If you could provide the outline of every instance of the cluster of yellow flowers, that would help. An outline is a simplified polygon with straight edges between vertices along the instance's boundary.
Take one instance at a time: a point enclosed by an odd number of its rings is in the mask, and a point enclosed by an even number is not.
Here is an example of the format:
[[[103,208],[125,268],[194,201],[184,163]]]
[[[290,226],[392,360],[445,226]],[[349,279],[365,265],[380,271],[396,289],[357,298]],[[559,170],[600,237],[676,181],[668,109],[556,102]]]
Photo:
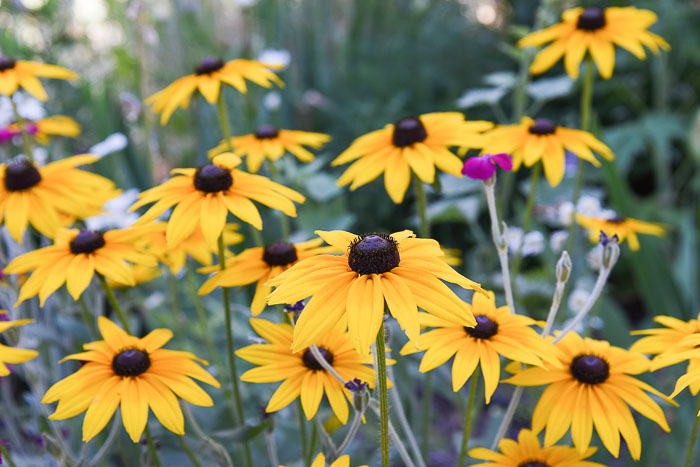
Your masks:
[[[495,295],[450,267],[437,241],[404,230],[390,234],[316,230],[318,237],[294,244],[285,239],[233,253],[227,248],[243,241],[238,224],[229,223],[229,214],[260,231],[264,222],[254,201],[294,218],[305,199],[300,193],[256,172],[289,152],[305,163],[330,139],[327,135],[262,126],[251,135],[229,137],[227,122],[222,121],[226,138],[209,152],[210,162],[202,167],[174,169],[170,179],[141,193],[131,210],[149,206],[132,228],[96,231],[70,226],[100,212],[105,202],[120,193],[111,180],[77,168],[98,160],[89,154],[69,157],[41,166],[26,157],[0,165],[0,219],[16,242],[22,243],[29,225],[54,243],[13,258],[3,272],[23,276],[15,306],[37,295],[41,306],[64,284],[76,302],[97,276],[124,328],[101,316],[96,320],[102,339],[84,345],[84,351],[63,358],[85,362],[76,372],[53,385],[44,396],[43,403],[59,402],[51,420],[67,419],[84,412],[83,441],[89,441],[103,429],[120,406],[124,427],[135,443],[147,428],[149,409],[169,431],[184,435],[184,417],[177,398],[201,406],[213,406],[212,399],[193,379],[218,387],[219,383],[198,364],[208,364],[191,353],[161,348],[173,337],[168,329],[155,329],[141,339],[132,335],[110,287],[130,287],[159,275],[158,262],[177,274],[191,256],[203,266],[200,273],[211,274],[198,291],[201,296],[223,287],[229,351],[233,351],[227,288],[256,284],[250,312],[257,317],[271,305],[296,304],[297,316],[285,315],[285,323],[252,317],[250,327],[265,341],[238,349],[234,354],[256,366],[242,374],[239,380],[255,383],[282,382],[266,405],[267,412],[276,412],[299,398],[307,419],[315,417],[324,395],[338,420],[345,425],[354,404],[353,393],[365,383],[371,388],[385,386],[384,322],[387,314],[395,318],[408,339],[400,355],[424,352],[419,370],[426,373],[452,360],[452,387],[455,392],[482,372],[487,405],[500,382],[522,386],[546,386],[533,413],[531,430],[523,429],[516,440],[501,440],[500,453],[479,447],[469,454],[494,466],[598,466],[590,461],[593,426],[607,450],[618,457],[622,435],[633,459],[641,458],[641,440],[630,407],[669,431],[663,411],[650,394],[673,404],[672,400],[634,376],[674,363],[689,361],[688,373],[679,380],[674,395],[688,385],[694,394],[700,390],[700,328],[696,320],[686,323],[666,316],[656,319],[670,329],[641,331],[645,336],[627,350],[570,332],[555,339],[534,331],[541,323],[496,304]],[[407,117],[356,139],[331,165],[351,164],[337,182],[354,190],[382,176],[391,201],[401,204],[414,174],[417,186],[435,181],[436,169],[460,177],[464,162],[457,156],[471,149],[512,155],[514,169],[541,164],[549,184],[556,187],[564,178],[565,150],[596,166],[602,165],[594,153],[612,161],[613,151],[588,131],[562,127],[549,120],[525,117],[513,126],[466,120],[462,113],[446,112]],[[533,60],[532,73],[544,72],[563,56],[567,72],[575,78],[588,50],[603,79],[612,76],[615,43],[643,59],[645,45],[655,52],[669,45],[646,29],[656,20],[652,12],[633,8],[579,9],[565,11],[563,22],[521,39],[520,46],[551,44]],[[223,106],[222,83],[246,93],[248,81],[266,87],[283,84],[270,66],[252,60],[224,60],[204,58],[193,74],[179,79],[147,100],[165,125],[177,107],[186,107],[196,90],[211,104]],[[76,79],[63,67],[0,59],[0,93],[11,97],[19,86],[41,99],[48,98],[37,77]],[[600,230],[639,249],[636,233],[663,234],[663,227],[631,219],[577,218],[596,242]],[[80,128],[65,116],[37,122],[19,122],[5,131],[33,135],[40,144],[51,134],[74,136]],[[0,377],[10,373],[5,363],[19,364],[37,356],[36,351],[0,346]],[[501,381],[501,357],[518,363],[509,378]],[[446,283],[474,292],[471,303],[464,302]],[[554,446],[570,429],[574,447]],[[0,321],[0,332],[31,320]],[[350,465],[346,455],[332,465]],[[325,465],[323,453],[312,465]],[[238,376],[231,374],[236,397]],[[536,436],[545,429],[543,446]],[[248,170],[240,169],[243,156]],[[658,354],[652,361],[643,354]]]

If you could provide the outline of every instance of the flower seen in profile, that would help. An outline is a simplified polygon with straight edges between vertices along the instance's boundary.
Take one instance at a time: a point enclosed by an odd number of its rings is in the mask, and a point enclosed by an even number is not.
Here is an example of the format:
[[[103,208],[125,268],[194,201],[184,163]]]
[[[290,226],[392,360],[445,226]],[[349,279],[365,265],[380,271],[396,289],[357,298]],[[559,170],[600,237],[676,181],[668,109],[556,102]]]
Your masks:
[[[625,218],[615,215],[609,218],[602,218],[590,217],[577,213],[576,218],[577,223],[583,227],[589,230],[590,238],[591,242],[598,243],[604,236],[610,238],[617,236],[619,244],[626,239],[631,250],[638,251],[640,247],[639,239],[636,234],[646,234],[658,236],[664,235],[666,228],[661,224],[647,222],[631,218]]]
[[[64,136],[74,138],[80,134],[81,128],[79,124],[69,117],[61,115],[57,115],[48,117],[35,121],[24,121],[24,128],[25,132],[32,136],[39,143],[45,145],[49,143],[50,135]],[[0,142],[6,142],[11,140],[15,137],[21,135],[21,129],[17,123],[13,123],[4,128],[0,129]]]
[[[339,457],[327,467],[350,467],[350,455],[344,455]],[[320,452],[316,457],[310,467],[326,467],[326,459],[324,453]],[[368,467],[367,465],[357,466],[360,467]],[[285,467],[280,465],[279,467]]]
[[[44,102],[49,98],[38,77],[68,80],[74,80],[78,78],[76,74],[66,69],[59,66],[30,61],[17,60],[7,57],[0,57],[0,94],[8,96],[11,96],[21,87],[36,98]]]
[[[35,350],[12,347],[2,344],[0,344],[0,377],[8,376],[11,372],[7,364],[19,364],[34,359],[39,353]],[[0,333],[4,332],[8,329],[25,325],[34,322],[34,319],[11,320],[0,320]],[[4,317],[6,311],[0,310],[0,314]]]
[[[464,164],[461,173],[473,179],[484,180],[490,179],[495,173],[497,164],[502,170],[511,171],[513,166],[511,157],[505,153],[499,153],[497,154],[485,154],[467,159]]]

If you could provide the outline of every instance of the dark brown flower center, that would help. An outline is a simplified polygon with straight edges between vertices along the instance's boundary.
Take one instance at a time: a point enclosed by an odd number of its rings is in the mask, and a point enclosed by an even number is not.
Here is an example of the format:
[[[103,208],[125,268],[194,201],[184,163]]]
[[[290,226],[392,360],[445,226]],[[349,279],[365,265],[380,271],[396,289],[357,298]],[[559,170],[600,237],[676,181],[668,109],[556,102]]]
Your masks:
[[[102,233],[98,231],[86,230],[82,230],[70,241],[70,249],[72,254],[77,255],[82,253],[89,254],[105,246],[105,241]]]
[[[323,366],[321,365],[312,352],[310,348],[307,348],[304,352],[302,359],[304,366],[311,370],[315,371],[324,370]],[[325,360],[332,366],[333,362],[333,354],[327,349],[318,345],[318,350]]]
[[[381,274],[390,271],[399,265],[400,259],[398,248],[398,244],[391,235],[373,233],[371,234],[365,234],[355,238],[349,247],[348,264],[351,269],[361,275],[370,274]]]
[[[529,129],[529,133],[537,135],[543,135],[554,134],[556,126],[551,120],[543,118],[539,119],[536,119]]]
[[[494,321],[485,315],[475,315],[475,318],[478,324],[474,327],[464,327],[465,330],[471,337],[481,339],[488,339],[497,334],[498,328],[498,323]]]
[[[393,145],[399,147],[403,147],[410,146],[415,143],[424,141],[427,137],[427,132],[424,125],[418,117],[405,117],[395,123],[393,135]]]
[[[4,57],[0,57],[0,72],[15,68],[16,62],[16,61],[12,59]]]
[[[142,350],[134,348],[129,348],[121,351],[113,358],[112,367],[115,374],[119,376],[137,376],[147,371],[151,363],[148,353]]]
[[[4,182],[5,188],[9,191],[19,191],[28,189],[38,184],[42,178],[40,173],[34,164],[26,160],[22,160],[20,161],[11,163],[6,166]]]
[[[518,467],[549,467],[549,465],[543,462],[536,460],[529,460],[519,464]]]
[[[230,171],[216,165],[210,164],[197,169],[194,178],[194,185],[197,190],[207,193],[214,193],[224,191],[230,188],[233,183],[233,178]]]
[[[264,125],[259,127],[255,133],[255,137],[258,139],[272,139],[276,138],[279,134],[279,130],[275,127],[271,125]]]
[[[580,15],[577,21],[577,28],[580,30],[592,31],[600,29],[606,25],[605,10],[600,8],[586,8]]]
[[[583,354],[574,358],[570,366],[570,371],[575,378],[582,383],[589,384],[598,384],[607,380],[609,376],[609,365],[605,360],[597,356],[588,354]]]
[[[279,241],[265,247],[263,251],[263,259],[269,266],[285,266],[293,263],[298,260],[298,256],[297,251],[294,245],[287,242]]]
[[[211,57],[207,57],[202,59],[199,64],[195,68],[195,74],[198,75],[210,74],[221,69],[225,65],[222,59]]]

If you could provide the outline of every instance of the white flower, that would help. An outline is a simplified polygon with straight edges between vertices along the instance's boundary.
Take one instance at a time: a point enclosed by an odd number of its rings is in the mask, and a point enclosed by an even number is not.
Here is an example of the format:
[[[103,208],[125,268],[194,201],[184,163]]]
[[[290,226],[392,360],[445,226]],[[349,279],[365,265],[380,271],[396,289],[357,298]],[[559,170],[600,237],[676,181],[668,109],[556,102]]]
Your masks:
[[[574,207],[570,201],[566,201],[559,204],[557,208],[556,216],[559,223],[565,226],[569,226],[573,221]]]
[[[586,260],[589,266],[592,270],[597,271],[601,269],[602,263],[602,252],[603,246],[599,243],[589,251],[586,257]]]
[[[528,233],[523,237],[522,248],[522,254],[524,257],[536,255],[540,253],[544,250],[545,240],[544,235],[539,231],[533,231]]]
[[[291,62],[291,55],[289,51],[284,49],[264,49],[259,55],[257,59],[260,63],[271,65],[277,65],[282,67],[282,69],[286,68]]]
[[[111,153],[124,149],[128,143],[127,137],[122,133],[117,132],[110,135],[103,141],[92,146],[87,152],[100,158]]]
[[[552,233],[550,239],[550,248],[553,252],[558,253],[562,251],[568,239],[568,232],[565,230],[560,230]]]
[[[46,116],[46,112],[41,102],[37,99],[21,91],[15,93],[12,98],[17,108],[18,113],[23,119],[33,121],[40,120]],[[3,96],[0,99],[0,126],[4,127],[16,121],[10,98]]]
[[[579,198],[576,208],[576,213],[584,215],[590,217],[599,217],[602,209],[599,199],[595,197],[587,195],[584,195]]]
[[[601,317],[597,316],[593,316],[589,317],[588,322],[589,327],[593,329],[598,330],[602,329],[603,325],[604,325],[604,321]]]
[[[263,98],[263,106],[269,110],[277,110],[280,108],[282,99],[280,93],[276,91],[271,91],[266,94]]]
[[[506,243],[510,252],[514,254],[518,252],[521,246],[523,238],[523,230],[518,227],[508,227],[504,233],[505,237]]]
[[[128,211],[129,207],[137,200],[140,191],[132,188],[123,192],[118,196],[106,202],[104,206],[104,214],[84,219],[89,230],[106,230],[116,228],[120,229],[131,226],[139,217],[138,213]]]
[[[589,296],[589,292],[582,289],[575,289],[570,295],[567,303],[569,311],[576,313],[582,310]]]

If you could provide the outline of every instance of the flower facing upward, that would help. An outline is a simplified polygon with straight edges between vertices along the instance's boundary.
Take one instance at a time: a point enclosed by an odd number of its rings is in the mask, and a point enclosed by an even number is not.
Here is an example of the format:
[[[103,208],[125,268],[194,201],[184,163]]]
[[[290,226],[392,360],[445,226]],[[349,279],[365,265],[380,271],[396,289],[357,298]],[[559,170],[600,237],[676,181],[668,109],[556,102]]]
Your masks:
[[[251,199],[278,210],[289,216],[296,217],[296,209],[292,201],[302,203],[306,200],[300,193],[271,181],[266,177],[246,173],[235,168],[241,162],[240,158],[230,153],[215,156],[212,163],[196,169],[175,169],[171,172],[176,175],[158,186],[145,191],[139,195],[139,199],[129,210],[135,210],[147,204],[156,203],[137,221],[136,225],[149,223],[169,208],[176,205],[169,219],[166,233],[167,247],[174,248],[200,227],[205,239],[209,245],[215,245],[225,226],[228,211],[258,229],[262,230],[262,220],[258,211]]]
[[[435,328],[422,334],[419,339],[419,350],[411,342],[407,343],[401,351],[402,355],[426,350],[419,368],[419,372],[427,372],[443,364],[453,356],[452,375],[453,391],[459,391],[480,364],[485,383],[485,397],[487,405],[497,387],[500,377],[500,356],[522,363],[541,366],[545,360],[555,366],[561,365],[555,355],[554,347],[546,341],[531,328],[536,322],[526,316],[511,314],[507,306],[496,308],[493,293],[489,292],[489,296],[474,294],[471,309],[477,323],[475,327],[468,327],[424,313],[420,313],[420,325]]]
[[[64,68],[54,65],[49,65],[37,62],[17,60],[5,57],[0,57],[0,94],[11,96],[21,87],[38,99],[42,101],[47,101],[48,97],[38,77],[51,78],[69,80],[74,80],[78,78],[76,74]]]
[[[20,290],[16,306],[28,298],[38,295],[42,307],[49,296],[65,283],[69,293],[76,301],[88,286],[96,272],[119,283],[133,285],[135,280],[126,262],[148,265],[157,265],[156,260],[134,244],[147,231],[148,227],[101,232],[88,230],[66,229],[57,234],[53,245],[26,253],[13,259],[4,270],[5,273],[15,274],[32,273]]]
[[[484,448],[476,448],[469,451],[469,456],[476,459],[481,459],[489,462],[474,464],[470,467],[606,467],[602,464],[584,460],[596,452],[596,447],[589,447],[584,452],[580,452],[573,448],[566,446],[556,446],[542,447],[538,438],[531,430],[521,429],[518,435],[518,440],[504,439],[499,442],[500,453]]]
[[[496,171],[496,164],[503,170],[510,171],[513,167],[511,157],[505,153],[500,153],[496,154],[483,154],[482,156],[472,157],[465,161],[461,173],[473,179],[484,180],[490,179]]]
[[[0,378],[10,374],[10,370],[6,364],[19,364],[35,358],[38,354],[38,352],[34,350],[10,347],[0,343]],[[5,321],[0,321],[0,334],[11,328],[35,322],[33,319],[21,319],[23,320]],[[4,311],[0,310],[0,314],[4,315]]]
[[[91,155],[86,154],[66,158],[40,167],[24,158],[0,166],[0,218],[16,241],[20,243],[29,222],[46,237],[53,238],[57,231],[77,218],[85,218],[99,213],[105,201],[119,195],[119,190],[115,189],[113,182],[101,176],[74,168],[80,165],[91,163],[99,159]]]
[[[513,170],[518,170],[523,162],[529,168],[539,161],[543,164],[545,175],[551,186],[557,186],[563,178],[565,169],[565,151],[569,151],[584,160],[597,167],[601,164],[596,158],[593,151],[598,153],[608,160],[612,160],[614,156],[610,148],[587,132],[579,130],[566,128],[559,126],[547,119],[538,119],[534,120],[528,117],[523,117],[519,124],[497,126],[486,134],[488,140],[484,147],[482,152],[491,153],[504,152],[512,155],[513,161]]]
[[[179,78],[165,88],[146,99],[144,103],[153,105],[153,111],[161,114],[160,125],[165,125],[177,107],[188,108],[191,96],[197,89],[208,102],[213,104],[218,100],[222,83],[232,86],[242,93],[247,93],[246,79],[266,88],[272,87],[273,82],[279,86],[285,85],[270,68],[281,68],[277,65],[266,64],[253,60],[237,59],[225,62],[221,59],[208,57],[203,59],[196,67],[193,74]]]
[[[256,383],[270,383],[283,381],[271,398],[266,408],[267,413],[275,412],[287,406],[300,397],[303,411],[310,421],[318,411],[324,392],[334,413],[344,425],[347,421],[349,413],[347,400],[352,401],[351,392],[339,381],[322,367],[308,347],[296,352],[291,351],[293,327],[286,323],[273,323],[262,319],[252,318],[250,324],[259,336],[269,343],[251,345],[238,350],[235,355],[258,366],[241,374],[241,381]],[[372,364],[372,356],[360,356],[354,349],[350,338],[347,333],[341,332],[338,326],[333,326],[318,342],[319,351],[345,381],[357,378],[368,383],[373,388],[375,380],[373,369],[365,364]]]
[[[627,238],[630,249],[634,251],[638,251],[640,246],[637,234],[646,234],[658,236],[664,235],[665,231],[665,227],[660,224],[647,222],[631,218],[624,218],[617,216],[610,218],[600,218],[590,217],[577,213],[576,218],[577,223],[589,230],[589,234],[591,242],[598,243],[602,231],[607,237],[611,238],[617,234],[619,244]]]
[[[608,342],[582,338],[574,332],[570,332],[555,345],[561,352],[559,357],[562,367],[557,368],[545,362],[545,368],[529,368],[518,373],[504,382],[522,386],[548,385],[538,402],[533,415],[532,426],[534,432],[538,433],[546,427],[545,446],[554,445],[571,426],[571,435],[575,446],[580,453],[584,453],[589,446],[594,425],[602,442],[613,456],[618,457],[620,445],[620,433],[625,440],[633,459],[639,460],[642,446],[638,429],[628,405],[644,416],[656,422],[666,431],[670,431],[662,409],[644,391],[653,394],[673,404],[671,400],[646,383],[629,375],[641,374],[649,370],[649,360],[641,354],[612,346]]]
[[[184,418],[178,401],[179,397],[192,404],[200,406],[213,406],[213,402],[209,395],[194,382],[193,378],[218,388],[220,384],[196,363],[209,364],[189,352],[177,351],[160,348],[172,338],[172,331],[165,329],[155,329],[143,338],[131,336],[105,317],[99,316],[98,324],[103,340],[83,345],[85,351],[67,356],[60,361],[75,360],[88,362],[76,372],[53,385],[44,396],[41,402],[46,404],[58,401],[56,411],[48,418],[52,420],[64,420],[86,411],[83,423],[83,441],[88,442],[103,429],[119,405],[124,426],[133,442],[138,442],[146,426],[150,407],[158,420],[169,430],[180,435],[184,434]]]
[[[265,285],[269,280],[273,279],[302,260],[328,251],[330,247],[321,247],[323,240],[319,238],[296,244],[281,241],[275,242],[264,247],[250,248],[233,257],[226,261],[225,270],[218,272],[204,283],[199,291],[199,295],[206,295],[219,286],[232,287],[245,285],[257,282],[255,293],[251,306],[252,315],[257,316],[264,310],[267,297],[271,290],[270,286]],[[202,268],[200,272],[209,273],[214,272],[220,266],[213,266],[209,268]]]
[[[459,177],[462,166],[461,160],[449,150],[450,147],[471,148],[481,148],[485,142],[482,132],[494,126],[488,121],[465,121],[462,113],[454,112],[424,114],[417,117],[405,117],[393,124],[386,125],[383,129],[374,131],[358,138],[341,154],[332,163],[333,167],[355,161],[343,174],[337,183],[340,187],[350,184],[350,191],[369,183],[383,173],[386,191],[395,203],[400,204],[410,183],[412,170],[422,182],[434,183],[435,168]]]
[[[319,341],[338,322],[346,323],[354,346],[361,354],[367,354],[370,346],[375,340],[383,321],[385,301],[391,314],[395,317],[413,344],[417,345],[420,328],[417,307],[442,318],[453,320],[461,325],[472,326],[477,325],[469,307],[450,290],[441,280],[456,284],[463,288],[483,291],[478,284],[457,273],[442,260],[444,254],[435,240],[414,238],[413,232],[407,230],[390,234],[371,234],[357,235],[342,231],[315,231],[318,235],[343,255],[319,255],[303,260],[266,284],[278,287],[269,295],[268,304],[293,303],[311,296],[294,329],[293,351],[297,352]]]
[[[265,159],[276,161],[287,152],[291,153],[303,162],[311,162],[315,156],[303,146],[308,146],[315,149],[319,149],[332,138],[327,134],[291,130],[279,129],[270,125],[263,125],[252,134],[234,137],[227,141],[223,141],[216,147],[209,151],[209,157],[228,151],[231,146],[235,154],[246,157],[246,163],[248,171],[256,174]]]
[[[44,145],[48,144],[50,135],[66,136],[74,138],[80,134],[81,128],[79,124],[69,117],[60,115],[56,115],[35,121],[24,121],[24,128],[27,133],[33,136],[36,141]],[[17,123],[13,123],[0,130],[0,142],[6,142],[21,134],[21,129]]]
[[[327,467],[350,467],[350,455],[344,455],[339,457]],[[310,467],[326,467],[326,462],[325,455],[321,451],[314,460]],[[367,465],[359,466],[360,467],[368,467]],[[278,467],[284,467],[283,465]]]
[[[652,11],[630,7],[614,8],[576,8],[563,11],[562,22],[527,35],[518,42],[519,47],[532,47],[552,43],[538,54],[530,67],[531,74],[538,74],[550,69],[563,55],[566,72],[574,79],[578,78],[580,64],[588,50],[597,66],[601,77],[607,79],[612,76],[615,59],[615,45],[623,47],[640,59],[645,59],[644,45],[659,54],[659,49],[670,50],[670,46],[659,36],[646,30],[658,19]]]

